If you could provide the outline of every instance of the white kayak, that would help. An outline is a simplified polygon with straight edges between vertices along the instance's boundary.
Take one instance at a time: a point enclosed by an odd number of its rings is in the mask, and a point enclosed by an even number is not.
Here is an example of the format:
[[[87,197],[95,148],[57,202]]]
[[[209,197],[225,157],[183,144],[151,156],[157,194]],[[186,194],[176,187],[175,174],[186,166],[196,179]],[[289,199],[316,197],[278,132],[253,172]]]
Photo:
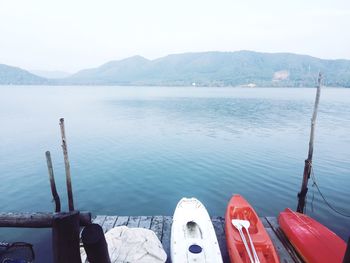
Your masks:
[[[219,263],[223,262],[220,250],[214,228],[208,213],[203,204],[198,200],[194,198],[182,198],[177,205],[173,216],[173,220],[171,232],[171,258],[173,263],[177,263],[194,262],[198,263],[202,262]]]

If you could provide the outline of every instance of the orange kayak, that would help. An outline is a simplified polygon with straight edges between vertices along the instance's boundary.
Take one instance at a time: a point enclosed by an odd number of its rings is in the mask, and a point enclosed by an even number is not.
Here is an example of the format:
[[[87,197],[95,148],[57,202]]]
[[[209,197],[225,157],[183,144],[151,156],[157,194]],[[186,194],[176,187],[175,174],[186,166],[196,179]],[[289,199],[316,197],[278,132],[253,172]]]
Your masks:
[[[229,202],[226,210],[225,219],[225,229],[227,245],[231,262],[235,263],[244,262],[248,263],[251,262],[247,251],[240,234],[236,227],[233,226],[232,219],[248,220],[250,224],[249,233],[255,248],[258,257],[261,263],[275,263],[279,262],[279,258],[277,254],[270,238],[258,216],[250,204],[240,195],[234,195]],[[243,233],[248,244],[249,248],[251,248],[248,235],[243,228]]]
[[[342,262],[346,248],[346,243],[333,232],[315,220],[301,213],[295,212],[288,208],[281,212],[278,218],[279,224],[281,228],[295,248],[299,253],[305,262],[313,263],[314,262],[320,263],[333,262]]]

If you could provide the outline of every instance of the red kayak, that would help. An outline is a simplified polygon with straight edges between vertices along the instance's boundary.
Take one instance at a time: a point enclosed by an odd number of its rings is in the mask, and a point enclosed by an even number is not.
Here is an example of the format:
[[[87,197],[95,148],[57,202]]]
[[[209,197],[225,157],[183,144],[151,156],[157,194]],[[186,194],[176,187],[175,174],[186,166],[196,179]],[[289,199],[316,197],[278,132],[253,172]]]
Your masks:
[[[299,253],[305,262],[313,263],[314,262],[321,263],[338,262],[342,262],[346,248],[346,243],[332,231],[308,216],[297,212],[295,212],[288,208],[281,212],[278,218],[279,224],[281,228],[295,248]]]
[[[237,263],[244,262],[251,262],[250,258],[254,258],[254,253],[251,247],[251,243],[249,241],[249,237],[245,229],[242,231],[244,238],[247,242],[249,250],[248,251],[244,244],[243,239],[238,229],[232,224],[236,222],[244,222],[249,221],[249,233],[253,244],[256,251],[256,255],[261,263],[266,262],[271,263],[275,263],[279,262],[279,258],[276,252],[272,242],[263,225],[256,213],[249,203],[240,195],[234,195],[228,204],[225,216],[225,229],[227,245],[231,262]],[[250,256],[248,252],[250,250]]]

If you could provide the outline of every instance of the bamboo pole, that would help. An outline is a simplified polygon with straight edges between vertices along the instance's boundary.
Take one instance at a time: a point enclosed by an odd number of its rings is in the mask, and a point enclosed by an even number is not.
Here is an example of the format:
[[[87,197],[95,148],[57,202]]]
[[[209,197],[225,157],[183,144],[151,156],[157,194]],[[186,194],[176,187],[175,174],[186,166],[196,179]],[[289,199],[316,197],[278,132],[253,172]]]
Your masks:
[[[308,180],[310,177],[312,166],[313,149],[314,143],[314,137],[315,127],[317,115],[319,101],[320,97],[321,87],[322,74],[320,72],[318,76],[316,97],[314,106],[313,115],[311,121],[311,130],[310,134],[309,147],[308,156],[305,162],[304,170],[303,174],[303,178],[300,192],[298,194],[298,199],[297,212],[302,213],[304,213],[305,205],[305,201],[308,189],[307,184],[308,186]]]
[[[69,160],[68,157],[67,145],[66,140],[65,129],[64,122],[64,118],[61,118],[60,121],[60,125],[62,140],[62,146],[64,157],[65,167],[66,177],[67,191],[68,195],[68,199],[69,211],[74,211],[74,206],[72,188],[71,177]]]
[[[50,182],[51,190],[55,203],[55,212],[60,212],[61,210],[61,205],[59,196],[57,192],[54,176],[53,168],[52,163],[51,156],[49,151],[46,151],[46,157],[48,169],[49,176]]]

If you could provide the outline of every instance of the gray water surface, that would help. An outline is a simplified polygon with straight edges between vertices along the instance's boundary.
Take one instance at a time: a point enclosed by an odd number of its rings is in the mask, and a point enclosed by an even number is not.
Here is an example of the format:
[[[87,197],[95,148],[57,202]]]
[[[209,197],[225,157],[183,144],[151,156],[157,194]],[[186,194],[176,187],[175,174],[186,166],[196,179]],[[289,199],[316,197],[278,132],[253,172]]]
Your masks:
[[[45,158],[45,150],[51,151],[58,190],[65,211],[67,207],[63,160],[58,121],[61,116],[65,118],[74,193],[75,205],[79,210],[90,210],[93,214],[124,215],[172,215],[177,202],[183,197],[196,197],[205,204],[210,214],[223,216],[227,202],[233,193],[240,193],[252,204],[260,216],[275,216],[287,206],[295,210],[303,172],[304,160],[307,156],[311,117],[316,89],[290,88],[201,88],[185,87],[181,88],[151,87],[99,87],[1,86],[0,91],[0,211],[54,211],[50,189]],[[320,188],[330,203],[340,210],[350,214],[350,150],[350,89],[322,89],[316,130],[314,160],[314,172]],[[326,207],[311,182],[308,198],[307,213],[346,239],[349,234],[350,220],[335,213]],[[21,240],[34,243],[38,257],[38,262],[50,262],[50,231],[0,229],[0,240],[9,241]]]

